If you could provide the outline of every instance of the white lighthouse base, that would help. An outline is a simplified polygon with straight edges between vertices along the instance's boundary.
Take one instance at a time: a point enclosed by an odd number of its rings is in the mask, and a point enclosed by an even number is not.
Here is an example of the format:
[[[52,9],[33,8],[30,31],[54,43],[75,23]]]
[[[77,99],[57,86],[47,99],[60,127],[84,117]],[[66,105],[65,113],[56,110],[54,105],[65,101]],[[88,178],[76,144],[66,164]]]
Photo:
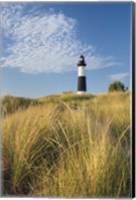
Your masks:
[[[84,91],[77,91],[78,96],[79,95],[82,94],[86,94],[86,92]]]

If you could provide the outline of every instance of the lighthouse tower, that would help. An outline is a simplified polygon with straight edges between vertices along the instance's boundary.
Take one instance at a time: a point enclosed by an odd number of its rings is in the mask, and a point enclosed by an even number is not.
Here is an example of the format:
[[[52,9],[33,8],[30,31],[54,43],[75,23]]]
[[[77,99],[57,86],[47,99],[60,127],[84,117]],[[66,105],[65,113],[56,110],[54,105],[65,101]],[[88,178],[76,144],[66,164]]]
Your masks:
[[[84,57],[82,54],[79,59],[79,61],[77,65],[78,65],[78,83],[77,94],[84,94],[86,91],[86,83],[85,68],[86,64],[84,58]]]

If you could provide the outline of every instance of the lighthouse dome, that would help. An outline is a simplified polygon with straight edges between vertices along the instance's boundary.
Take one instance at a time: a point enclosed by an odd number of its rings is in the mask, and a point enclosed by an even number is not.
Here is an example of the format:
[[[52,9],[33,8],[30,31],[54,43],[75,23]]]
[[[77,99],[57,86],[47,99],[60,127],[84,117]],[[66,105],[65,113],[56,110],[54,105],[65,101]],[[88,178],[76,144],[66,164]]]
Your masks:
[[[82,55],[81,55],[79,60],[84,60],[84,56]]]
[[[79,61],[77,65],[80,66],[86,66],[85,60],[83,55],[81,55],[79,59]]]

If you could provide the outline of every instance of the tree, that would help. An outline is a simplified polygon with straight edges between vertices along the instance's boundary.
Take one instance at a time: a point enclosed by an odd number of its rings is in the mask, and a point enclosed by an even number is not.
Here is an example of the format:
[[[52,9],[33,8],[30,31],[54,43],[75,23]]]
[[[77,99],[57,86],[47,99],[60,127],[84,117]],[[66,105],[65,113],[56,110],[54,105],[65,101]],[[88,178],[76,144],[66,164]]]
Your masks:
[[[124,84],[119,81],[115,81],[109,85],[108,90],[109,92],[116,91],[126,91],[125,86]]]

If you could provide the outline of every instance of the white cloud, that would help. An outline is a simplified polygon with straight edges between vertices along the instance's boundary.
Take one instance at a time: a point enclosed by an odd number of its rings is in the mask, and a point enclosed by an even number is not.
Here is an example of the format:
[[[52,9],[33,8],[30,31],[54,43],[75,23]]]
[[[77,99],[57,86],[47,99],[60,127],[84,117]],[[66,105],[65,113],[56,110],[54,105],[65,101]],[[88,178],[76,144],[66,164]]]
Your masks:
[[[121,81],[125,79],[129,74],[130,73],[116,73],[118,74],[113,74],[109,76],[110,80],[115,81]]]
[[[87,65],[87,69],[95,69],[114,66],[114,65],[118,64],[113,57],[106,57],[101,55],[97,55],[92,45],[88,44],[84,44],[77,38],[76,33],[77,23],[78,23],[75,19],[68,17],[61,13],[55,13],[53,10],[49,9],[49,12],[39,12],[34,9],[25,11],[25,4],[11,3],[3,3],[2,6],[2,26],[4,30],[4,34],[3,39],[10,41],[7,46],[3,48],[4,54],[2,58],[2,67],[19,68],[23,72],[29,73],[52,72],[58,73],[76,70],[76,63],[80,54],[84,54],[86,58]]]

